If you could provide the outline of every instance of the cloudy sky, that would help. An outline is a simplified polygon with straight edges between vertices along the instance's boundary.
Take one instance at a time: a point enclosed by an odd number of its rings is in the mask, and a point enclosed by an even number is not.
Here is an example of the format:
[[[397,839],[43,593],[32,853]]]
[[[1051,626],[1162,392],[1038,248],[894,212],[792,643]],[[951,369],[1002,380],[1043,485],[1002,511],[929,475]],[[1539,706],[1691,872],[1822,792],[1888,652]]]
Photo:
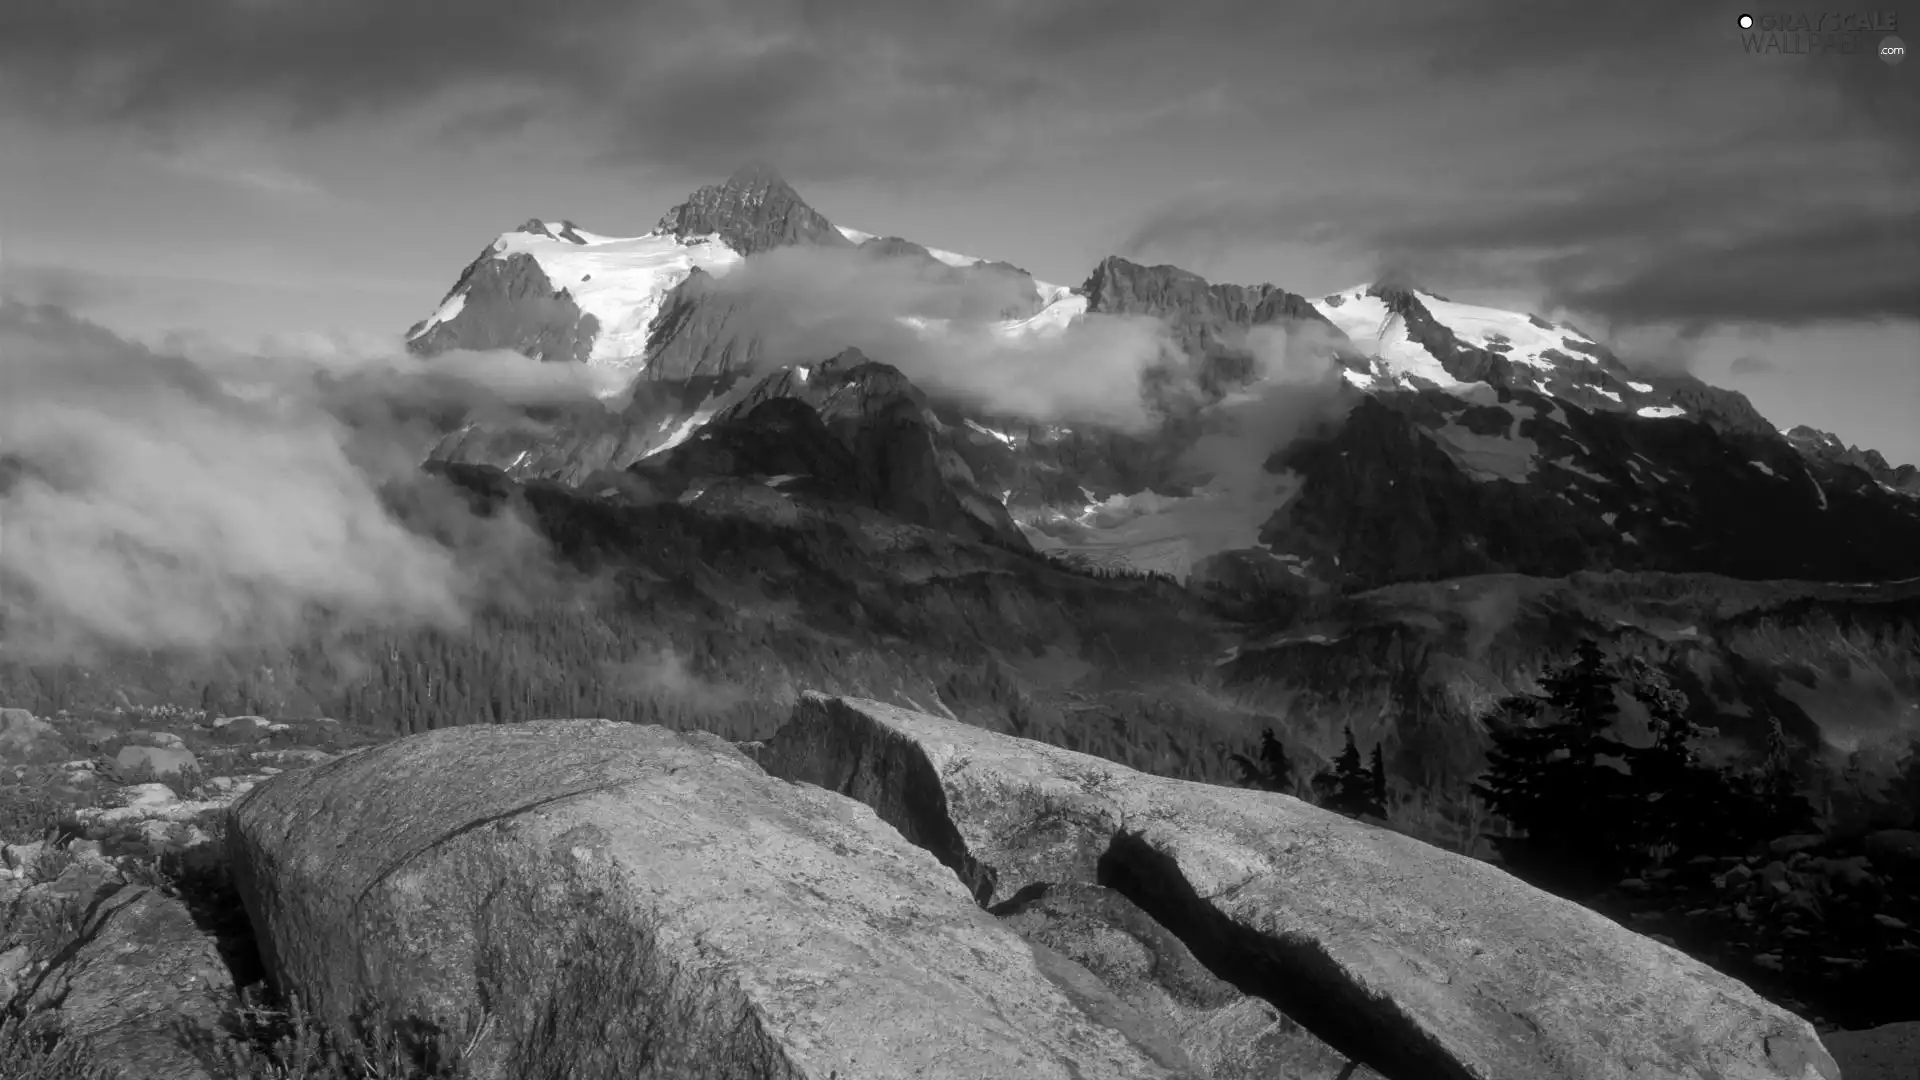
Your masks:
[[[1394,269],[1445,295],[1567,313],[1654,363],[1680,364],[1747,393],[1778,423],[1812,423],[1907,462],[1920,458],[1920,63],[1882,64],[1864,36],[1855,55],[1746,55],[1734,4],[1688,0],[1330,0],[1324,4],[1266,0],[545,0],[23,0],[0,14],[0,290],[64,306],[143,340],[178,332],[253,347],[263,339],[356,342],[390,339],[432,308],[462,266],[498,233],[530,217],[567,217],[599,233],[641,233],[686,192],[753,157],[773,161],[816,207],[840,223],[1014,262],[1049,280],[1078,283],[1104,254],[1178,263],[1216,280],[1268,281],[1315,296]],[[1883,0],[1864,10],[1895,10],[1907,41],[1920,41],[1920,6]]]

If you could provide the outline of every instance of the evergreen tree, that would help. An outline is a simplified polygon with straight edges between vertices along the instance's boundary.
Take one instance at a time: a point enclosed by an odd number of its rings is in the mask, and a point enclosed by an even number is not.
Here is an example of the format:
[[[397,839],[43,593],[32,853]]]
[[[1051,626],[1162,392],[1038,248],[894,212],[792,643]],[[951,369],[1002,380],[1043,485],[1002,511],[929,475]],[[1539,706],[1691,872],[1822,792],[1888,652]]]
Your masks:
[[[1666,858],[1720,852],[1730,847],[1726,833],[1728,789],[1723,773],[1700,764],[1692,742],[1697,730],[1688,715],[1689,701],[1656,667],[1637,659],[1629,664],[1630,692],[1646,711],[1653,745],[1626,751],[1636,798],[1623,808],[1623,817],[1630,819],[1632,842],[1642,856],[1658,862]]]
[[[1376,816],[1385,818],[1387,808],[1387,785],[1381,744],[1377,743],[1371,753],[1370,763],[1369,812]]]
[[[1761,762],[1749,780],[1753,806],[1752,815],[1756,830],[1755,840],[1766,840],[1784,834],[1806,831],[1813,826],[1815,815],[1811,804],[1800,790],[1794,766],[1794,754],[1778,717],[1771,717]]]
[[[1619,714],[1614,694],[1617,680],[1608,667],[1605,656],[1596,642],[1586,638],[1576,646],[1574,662],[1551,670],[1541,680],[1547,700],[1566,727],[1566,746],[1575,763],[1583,767],[1592,767],[1597,754],[1616,751],[1618,744],[1607,739],[1606,732]]]
[[[1270,726],[1262,731],[1257,760],[1238,753],[1231,754],[1230,759],[1238,771],[1244,785],[1268,791],[1292,794],[1294,788],[1293,765],[1284,747]]]
[[[1376,808],[1373,798],[1373,778],[1358,749],[1351,726],[1347,725],[1344,732],[1344,745],[1330,767],[1315,777],[1314,786],[1321,806],[1350,817],[1369,813],[1383,813],[1384,808]]]
[[[1488,754],[1489,769],[1471,790],[1523,835],[1496,839],[1495,844],[1509,866],[1522,875],[1563,891],[1581,891],[1618,877],[1623,861],[1623,848],[1633,840],[1632,817],[1620,814],[1628,787],[1621,773],[1597,759],[1602,756],[1630,757],[1628,750],[1606,733],[1617,714],[1614,693],[1616,680],[1596,642],[1582,640],[1571,663],[1552,667],[1541,677],[1544,695],[1519,695],[1503,701],[1492,720],[1494,744]]]

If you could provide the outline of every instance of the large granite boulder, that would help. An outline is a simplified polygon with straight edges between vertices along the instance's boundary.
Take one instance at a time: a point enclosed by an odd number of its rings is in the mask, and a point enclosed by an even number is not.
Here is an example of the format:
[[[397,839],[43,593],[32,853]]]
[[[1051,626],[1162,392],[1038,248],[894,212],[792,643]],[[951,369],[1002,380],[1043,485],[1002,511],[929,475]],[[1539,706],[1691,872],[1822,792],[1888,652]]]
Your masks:
[[[1535,889],[1492,866],[1318,809],[1287,796],[1158,778],[1084,755],[877,703],[809,694],[759,755],[767,771],[858,798],[950,868],[984,906],[1037,886],[1088,882],[1111,887],[1179,936],[1213,972],[1273,1004],[1335,1048],[1396,1080],[1838,1080],[1840,1072],[1808,1023],[1765,1001],[1744,985],[1588,910]]]
[[[832,1078],[1108,1078],[1193,1076],[1167,1066],[1060,989],[1079,974],[1050,961],[976,905],[952,874],[857,801],[776,779],[719,738],[602,721],[576,720],[447,729],[402,739],[264,782],[232,808],[228,843],[236,881],[273,980],[334,1026],[360,1019],[406,1020],[421,1042],[449,1036],[469,1045],[474,1077],[738,1076]]]

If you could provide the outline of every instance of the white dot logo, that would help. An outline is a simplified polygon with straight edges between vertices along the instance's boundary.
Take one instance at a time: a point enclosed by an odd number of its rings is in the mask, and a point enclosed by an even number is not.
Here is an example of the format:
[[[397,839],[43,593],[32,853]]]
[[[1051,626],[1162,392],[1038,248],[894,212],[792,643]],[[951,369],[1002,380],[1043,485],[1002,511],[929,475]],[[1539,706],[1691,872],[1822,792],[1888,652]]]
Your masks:
[[[1899,65],[1904,58],[1906,50],[1902,41],[1899,37],[1890,35],[1880,41],[1879,53],[1884,62],[1890,65]]]
[[[1754,19],[1752,15],[1748,14],[1741,14],[1738,19],[1738,24],[1741,29],[1751,29],[1754,24]]]

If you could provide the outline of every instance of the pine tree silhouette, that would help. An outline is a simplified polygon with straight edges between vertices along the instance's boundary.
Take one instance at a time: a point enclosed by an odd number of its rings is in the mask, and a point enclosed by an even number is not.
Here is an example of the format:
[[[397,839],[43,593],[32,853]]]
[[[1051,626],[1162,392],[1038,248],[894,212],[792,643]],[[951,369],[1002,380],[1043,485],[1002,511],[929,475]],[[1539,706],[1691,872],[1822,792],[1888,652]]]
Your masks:
[[[1262,731],[1257,760],[1238,753],[1231,754],[1230,759],[1238,770],[1243,784],[1263,790],[1290,794],[1294,791],[1293,766],[1284,747],[1270,726]]]
[[[1749,781],[1752,794],[1752,817],[1756,830],[1755,840],[1764,840],[1785,834],[1805,831],[1812,826],[1815,816],[1811,804],[1800,791],[1795,773],[1793,751],[1778,717],[1771,717],[1762,760]]]
[[[1489,769],[1471,790],[1524,835],[1493,840],[1504,860],[1517,873],[1561,891],[1581,891],[1617,878],[1623,862],[1623,848],[1634,842],[1633,821],[1618,812],[1631,791],[1623,774],[1598,760],[1602,756],[1629,758],[1629,751],[1606,732],[1619,712],[1613,696],[1616,680],[1596,642],[1585,640],[1578,645],[1571,663],[1550,667],[1541,679],[1544,695],[1520,695],[1504,700],[1493,719],[1494,745],[1488,754]]]
[[[1371,753],[1369,775],[1369,812],[1376,816],[1385,818],[1387,808],[1387,785],[1381,744],[1376,743]]]
[[[1701,765],[1691,742],[1697,730],[1688,715],[1689,701],[1657,668],[1637,658],[1628,663],[1629,690],[1646,711],[1653,742],[1651,746],[1626,750],[1636,798],[1623,809],[1623,825],[1640,853],[1652,861],[1726,849],[1725,824],[1728,806],[1725,778],[1719,771]]]
[[[1344,746],[1329,768],[1316,775],[1313,784],[1321,806],[1348,816],[1357,816],[1368,813],[1382,813],[1384,808],[1376,809],[1373,798],[1374,781],[1371,772],[1363,762],[1350,725],[1344,729]]]

